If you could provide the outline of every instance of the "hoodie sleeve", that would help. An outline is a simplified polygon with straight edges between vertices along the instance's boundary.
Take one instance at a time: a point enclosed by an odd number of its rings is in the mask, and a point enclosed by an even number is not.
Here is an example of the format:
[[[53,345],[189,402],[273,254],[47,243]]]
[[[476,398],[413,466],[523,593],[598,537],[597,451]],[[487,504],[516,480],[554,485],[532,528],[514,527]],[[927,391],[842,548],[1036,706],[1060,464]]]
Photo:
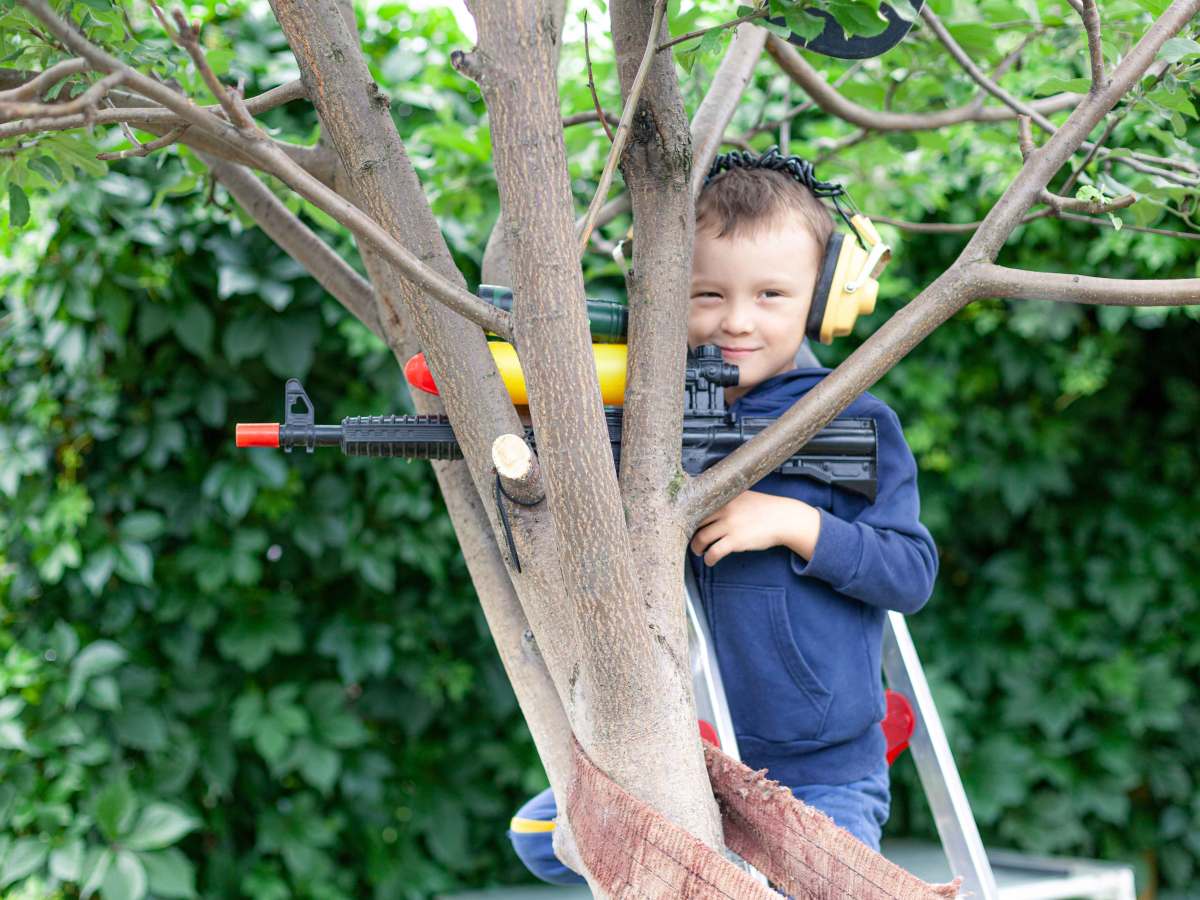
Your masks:
[[[891,408],[882,403],[871,413],[878,427],[877,498],[852,521],[843,520],[820,508],[820,533],[810,561],[792,553],[792,568],[797,574],[822,579],[843,594],[878,607],[910,614],[920,609],[929,598],[938,568],[937,550],[928,530],[920,523],[915,460],[904,438],[899,420]]]

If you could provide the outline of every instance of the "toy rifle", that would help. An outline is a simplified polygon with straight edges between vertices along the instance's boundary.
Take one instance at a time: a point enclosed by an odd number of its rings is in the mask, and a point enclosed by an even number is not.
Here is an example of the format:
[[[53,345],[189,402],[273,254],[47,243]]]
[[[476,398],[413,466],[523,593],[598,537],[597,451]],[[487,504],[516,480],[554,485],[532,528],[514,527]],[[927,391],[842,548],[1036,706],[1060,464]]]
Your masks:
[[[346,417],[340,425],[315,425],[313,405],[298,379],[289,379],[285,388],[285,423],[239,423],[236,427],[237,447],[303,448],[311,453],[318,447],[339,447],[345,455],[415,459],[460,459],[462,453],[447,416],[386,415]],[[682,465],[689,474],[699,474],[774,422],[771,418],[735,417],[725,409],[723,387],[738,384],[738,367],[723,362],[718,347],[706,346],[688,354],[685,382]],[[873,501],[876,488],[876,426],[872,419],[836,418],[776,471],[807,476],[860,494]],[[619,466],[623,411],[609,406],[605,411],[615,464]],[[536,435],[527,427],[526,438],[536,449]]]

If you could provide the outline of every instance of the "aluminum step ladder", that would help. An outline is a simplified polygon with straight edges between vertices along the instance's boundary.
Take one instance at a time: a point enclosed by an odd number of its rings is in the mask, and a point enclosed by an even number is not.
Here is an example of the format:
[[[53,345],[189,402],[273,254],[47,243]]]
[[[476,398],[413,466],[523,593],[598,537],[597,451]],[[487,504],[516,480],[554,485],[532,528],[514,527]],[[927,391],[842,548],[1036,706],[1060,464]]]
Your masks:
[[[1011,852],[985,852],[963,785],[904,616],[890,611],[884,625],[882,665],[889,688],[908,699],[916,725],[908,745],[935,822],[950,874],[963,877],[962,892],[978,900],[1066,900],[1071,897],[1098,900],[1136,900],[1133,872],[1129,866],[1088,860],[1047,858]],[[685,591],[691,664],[698,716],[713,726],[723,751],[739,760],[737,742],[704,610],[690,565],[685,564]]]

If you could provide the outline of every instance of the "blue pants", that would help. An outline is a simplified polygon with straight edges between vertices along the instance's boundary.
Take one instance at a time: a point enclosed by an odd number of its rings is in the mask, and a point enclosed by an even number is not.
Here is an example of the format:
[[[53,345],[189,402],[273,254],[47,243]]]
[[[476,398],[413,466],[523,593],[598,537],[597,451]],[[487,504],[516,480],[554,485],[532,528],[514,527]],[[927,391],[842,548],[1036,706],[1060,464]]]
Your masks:
[[[842,785],[805,785],[792,788],[793,794],[803,802],[827,814],[836,824],[873,849],[879,851],[881,833],[890,811],[889,773],[886,763],[881,761],[881,769],[863,779]],[[552,846],[556,806],[552,791],[548,788],[523,805],[513,818],[508,835],[518,856],[529,870],[541,880],[554,884],[567,885],[584,883],[584,879],[557,859]]]

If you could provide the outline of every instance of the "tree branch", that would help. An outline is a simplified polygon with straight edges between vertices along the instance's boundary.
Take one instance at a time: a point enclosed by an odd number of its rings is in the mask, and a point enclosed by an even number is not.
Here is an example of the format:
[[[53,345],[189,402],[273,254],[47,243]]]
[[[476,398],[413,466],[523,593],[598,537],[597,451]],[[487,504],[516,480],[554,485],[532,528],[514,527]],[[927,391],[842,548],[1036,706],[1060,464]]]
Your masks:
[[[946,234],[974,232],[983,224],[982,220],[964,223],[913,222],[872,214],[870,219],[877,224],[885,224],[916,233]],[[1060,219],[1085,223],[1111,228],[1116,227],[1107,219],[1096,219],[1064,212],[1056,214],[1052,209],[1044,209],[1024,216],[1020,224],[1024,224],[1037,219],[1053,216]],[[1122,230],[1159,235],[1188,240],[1200,240],[1200,233],[1176,231],[1151,227],[1122,224]]]
[[[126,83],[149,99],[156,101],[199,130],[231,145],[256,162],[262,170],[275,175],[363,239],[368,240],[427,293],[454,311],[484,328],[511,337],[510,318],[508,314],[453,284],[426,266],[361,210],[310,175],[275,145],[255,126],[252,132],[245,132],[195,105],[166,86],[136,71],[89,42],[56,16],[44,0],[20,0],[23,4],[72,50],[89,61],[94,68],[112,74],[120,73]]]
[[[1061,129],[1057,129],[1043,147],[1031,155],[1019,174],[988,215],[965,249],[961,258],[993,260],[1005,241],[1053,176],[1079,147],[1084,138],[1142,76],[1153,62],[1163,43],[1181,28],[1200,5],[1200,0],[1175,0],[1129,52],[1102,89],[1089,94],[1073,112]]]
[[[661,23],[665,12],[666,0],[655,0],[654,13],[656,25],[651,30],[650,41],[647,45],[632,88],[626,101],[610,152],[591,203],[578,233],[578,247],[581,258],[586,251],[591,232],[596,227],[599,210],[605,203],[616,167],[622,156],[633,116],[636,112],[642,88],[651,63],[655,56],[654,41],[658,31],[657,24]]]
[[[586,9],[583,16],[585,60],[588,84],[594,106],[596,117],[600,122],[611,144],[615,143],[615,137],[608,124],[607,117],[603,110],[598,97],[594,81],[590,51]]]
[[[248,169],[201,153],[200,157],[234,198],[268,236],[312,275],[317,282],[368,328],[387,343],[387,337],[379,321],[374,292],[370,283],[360,276]]]
[[[731,46],[717,70],[702,101],[694,114],[690,128],[693,152],[691,191],[693,200],[698,197],[705,178],[720,148],[721,140],[761,57],[768,32],[764,28],[748,23],[737,27]]]
[[[619,118],[607,112],[602,113],[598,111],[592,111],[588,112],[578,113],[563,118],[562,123],[563,127],[566,128],[581,124],[592,123],[602,119],[606,124],[616,126],[619,122]],[[606,133],[611,134],[610,130],[606,128]]]
[[[1055,213],[1070,211],[1091,214],[1101,214],[1113,212],[1133,205],[1137,199],[1136,194],[1128,193],[1108,202],[1083,200],[1054,193],[1044,188],[1038,195],[1038,199],[1052,208]],[[1029,116],[1018,115],[1019,145],[1023,160],[1027,162],[1036,150],[1033,138]]]
[[[1016,113],[1006,108],[980,108],[976,102],[963,106],[931,113],[898,113],[870,110],[846,98],[831,86],[791,45],[774,35],[766,38],[766,49],[784,72],[800,85],[820,109],[855,125],[877,131],[918,131],[931,130],[965,122],[992,122],[1013,119]],[[1079,94],[1063,93],[1034,102],[1031,108],[1040,113],[1050,114],[1074,107],[1084,96]]]
[[[200,29],[199,24],[189,24],[181,10],[175,8],[173,12],[178,31],[168,33],[190,55],[198,71],[209,90],[217,100],[230,122],[240,128],[253,130],[257,127],[240,96],[222,84],[209,64],[199,42]]]
[[[956,41],[927,3],[921,10],[921,15],[950,54],[976,83],[1015,112],[1027,115],[1041,128],[1049,134],[1054,135],[1058,129],[1046,117],[1036,103],[1028,104],[1015,97],[1001,87],[980,70]],[[1190,186],[1200,184],[1200,179],[1186,177],[1146,164],[1139,159],[1140,153],[1127,157],[1112,157],[1113,161],[1147,174],[1154,174],[1177,183]],[[1079,146],[1088,152],[1096,145],[1085,140]],[[1110,158],[1110,151],[1102,149],[1098,153],[1105,159]],[[1088,96],[1095,96],[1097,92],[1093,90]]]
[[[76,58],[59,62],[13,88],[0,91],[0,102],[23,100],[38,100],[60,81],[68,77],[88,71],[90,67],[86,60]]]
[[[135,157],[144,157],[155,151],[175,143],[187,131],[190,126],[185,124],[174,128],[166,134],[152,141],[145,143],[139,142],[129,129],[122,123],[127,136],[135,146],[125,150],[114,152],[104,152],[97,154],[97,159],[108,161],[112,161]]]
[[[765,431],[700,476],[690,480],[681,491],[681,503],[691,527],[773,469],[878,380],[938,326],[977,297],[991,295],[999,286],[988,277],[992,270],[986,268],[1052,176],[1077,149],[1081,141],[1148,69],[1165,41],[1181,29],[1200,7],[1200,0],[1175,0],[1123,59],[1104,88],[1085,97],[1064,124],[1041,149],[1034,153],[985,219],[955,263],[882,326],[832,372]]]
[[[980,262],[970,265],[970,276],[976,280],[978,295],[1010,299],[1044,300],[1111,306],[1152,307],[1200,304],[1200,278],[1147,280],[1105,278],[1082,275],[1027,271]]]
[[[1093,147],[1087,154],[1082,162],[1071,172],[1061,189],[1062,194],[1069,194],[1072,188],[1080,176],[1095,157],[1097,153],[1107,140],[1121,119],[1119,116],[1112,116],[1098,139],[1094,142]]]
[[[693,31],[671,39],[657,46],[655,52],[660,52],[669,48],[706,34],[710,32],[738,26],[744,23],[748,23],[766,16],[768,12],[765,5],[753,12],[722,23]]]
[[[1101,20],[1098,8],[1095,0],[1081,0],[1082,10],[1081,14],[1087,38],[1091,68],[1092,93],[1098,91],[1104,86],[1105,76],[1102,48]]]
[[[110,90],[123,82],[124,75],[119,72],[107,75],[97,82],[91,85],[80,95],[65,102],[49,104],[27,101],[7,101],[0,99],[0,116],[10,119],[29,117],[57,117],[81,113],[82,124],[87,126],[95,122],[98,104],[107,95]]]

